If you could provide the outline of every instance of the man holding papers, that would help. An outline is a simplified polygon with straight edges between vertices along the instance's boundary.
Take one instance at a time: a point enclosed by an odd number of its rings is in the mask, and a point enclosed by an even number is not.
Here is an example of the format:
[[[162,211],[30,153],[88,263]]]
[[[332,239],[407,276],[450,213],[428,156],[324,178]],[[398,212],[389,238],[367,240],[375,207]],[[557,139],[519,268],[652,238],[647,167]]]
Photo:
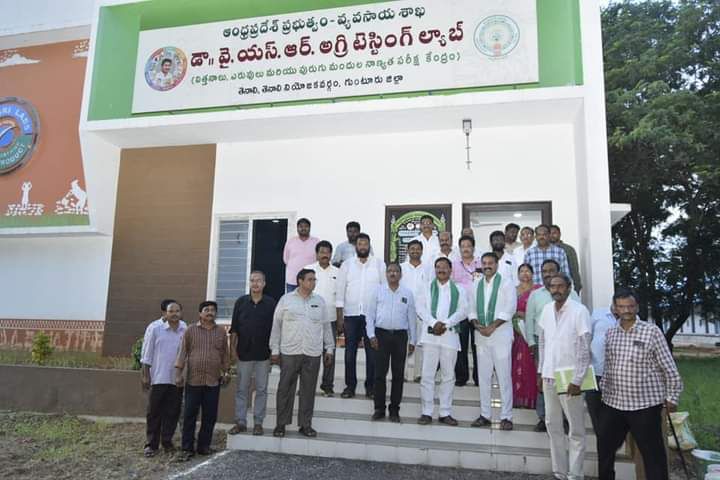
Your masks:
[[[546,412],[546,423],[551,442],[552,467],[555,478],[574,480],[583,478],[583,465],[586,445],[585,432],[585,408],[581,385],[591,389],[591,385],[584,385],[590,365],[590,316],[588,311],[581,303],[568,298],[571,291],[571,280],[565,273],[559,273],[551,279],[549,289],[553,302],[544,306],[539,322],[539,383],[544,392]],[[569,439],[563,431],[563,412],[569,422]]]

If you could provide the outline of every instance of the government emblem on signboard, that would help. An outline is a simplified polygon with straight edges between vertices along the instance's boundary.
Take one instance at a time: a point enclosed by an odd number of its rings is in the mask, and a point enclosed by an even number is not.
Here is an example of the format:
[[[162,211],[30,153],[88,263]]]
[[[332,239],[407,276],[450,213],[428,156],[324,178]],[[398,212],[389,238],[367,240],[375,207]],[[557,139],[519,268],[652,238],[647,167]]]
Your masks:
[[[21,166],[29,161],[36,147],[39,127],[39,119],[36,109],[27,101],[17,97],[0,97],[0,174],[6,174]]]
[[[187,71],[187,57],[181,49],[174,47],[165,47],[156,50],[151,54],[146,63],[145,68],[145,78],[148,84],[152,89],[160,91],[167,91],[172,89],[181,83],[185,76]]]
[[[511,17],[504,15],[492,15],[482,20],[478,25],[475,31],[474,38],[474,42],[477,49],[485,56],[496,59],[503,58],[507,56],[518,46],[520,38],[520,30],[518,25]]]

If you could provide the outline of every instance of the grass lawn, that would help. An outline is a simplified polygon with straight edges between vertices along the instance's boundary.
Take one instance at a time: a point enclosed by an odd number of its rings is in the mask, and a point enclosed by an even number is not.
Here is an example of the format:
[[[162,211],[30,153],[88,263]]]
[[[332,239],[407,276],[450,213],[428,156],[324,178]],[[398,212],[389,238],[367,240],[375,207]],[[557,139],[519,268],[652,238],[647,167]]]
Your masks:
[[[690,412],[689,422],[700,449],[720,451],[720,358],[702,359],[698,358],[686,359],[678,359],[677,364],[684,382],[684,389],[680,402],[679,410]]]
[[[198,456],[188,463],[178,462],[175,455],[161,452],[154,458],[145,458],[142,453],[145,436],[145,425],[141,423],[112,424],[100,422],[94,422],[67,415],[51,415],[5,412],[0,411],[0,478],[11,480],[155,480],[166,479],[171,474],[184,471],[208,458]],[[225,445],[224,432],[215,431],[213,449],[223,449]],[[175,444],[179,444],[179,433],[176,432]]]

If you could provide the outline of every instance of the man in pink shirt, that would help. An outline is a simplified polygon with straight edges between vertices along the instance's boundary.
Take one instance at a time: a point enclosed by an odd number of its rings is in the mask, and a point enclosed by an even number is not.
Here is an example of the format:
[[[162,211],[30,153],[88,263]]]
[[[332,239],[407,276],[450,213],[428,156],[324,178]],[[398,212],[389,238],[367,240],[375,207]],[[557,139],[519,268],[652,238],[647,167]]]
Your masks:
[[[311,222],[306,218],[302,218],[297,221],[297,236],[290,239],[286,242],[283,253],[283,260],[286,265],[286,293],[291,292],[297,288],[296,279],[298,272],[306,265],[313,263],[316,257],[315,247],[319,240],[318,238],[310,236]]]

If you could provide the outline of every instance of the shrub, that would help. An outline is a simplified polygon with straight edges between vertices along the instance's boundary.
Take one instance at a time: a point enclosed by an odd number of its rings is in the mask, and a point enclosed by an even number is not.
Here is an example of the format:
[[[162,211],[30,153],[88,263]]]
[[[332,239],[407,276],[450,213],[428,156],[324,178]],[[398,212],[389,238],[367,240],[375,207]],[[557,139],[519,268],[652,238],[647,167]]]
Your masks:
[[[133,345],[131,351],[131,356],[133,361],[132,370],[141,370],[141,359],[143,339],[142,337],[139,337]]]
[[[51,346],[51,340],[49,336],[43,332],[41,332],[34,336],[32,344],[31,356],[32,362],[41,365],[45,365],[55,349]]]

